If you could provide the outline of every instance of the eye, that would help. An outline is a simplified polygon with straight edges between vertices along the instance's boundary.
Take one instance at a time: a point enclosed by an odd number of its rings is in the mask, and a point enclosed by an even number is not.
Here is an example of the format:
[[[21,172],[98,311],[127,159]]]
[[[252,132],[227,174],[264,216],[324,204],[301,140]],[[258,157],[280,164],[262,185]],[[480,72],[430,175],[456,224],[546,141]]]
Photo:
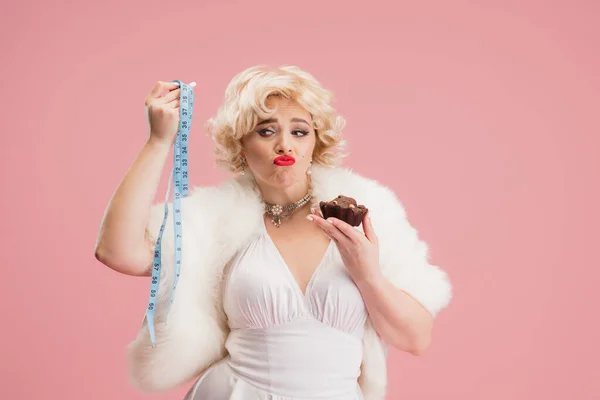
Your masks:
[[[293,135],[298,136],[305,136],[309,134],[310,132],[303,130],[294,130],[292,133]]]
[[[256,132],[258,133],[258,134],[264,137],[269,136],[275,132],[271,129],[263,129]]]

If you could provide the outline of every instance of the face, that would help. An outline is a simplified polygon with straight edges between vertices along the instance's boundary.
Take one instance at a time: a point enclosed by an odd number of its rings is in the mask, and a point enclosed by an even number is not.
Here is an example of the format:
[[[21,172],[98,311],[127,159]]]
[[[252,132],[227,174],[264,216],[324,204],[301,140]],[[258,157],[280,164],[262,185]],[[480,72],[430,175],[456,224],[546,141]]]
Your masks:
[[[306,179],[306,174],[316,142],[315,130],[311,127],[311,114],[294,100],[276,96],[268,97],[266,104],[270,108],[276,108],[275,114],[267,120],[259,120],[254,130],[246,134],[242,139],[242,155],[246,158],[247,166],[252,172],[258,182],[274,187],[283,188],[289,187],[295,184],[303,184]]]

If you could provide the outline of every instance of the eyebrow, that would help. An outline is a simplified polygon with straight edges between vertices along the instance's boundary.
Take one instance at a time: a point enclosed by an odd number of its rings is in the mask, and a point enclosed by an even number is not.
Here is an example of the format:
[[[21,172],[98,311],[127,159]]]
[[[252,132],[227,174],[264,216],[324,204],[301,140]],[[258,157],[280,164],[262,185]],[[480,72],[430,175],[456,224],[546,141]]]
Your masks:
[[[275,119],[268,119],[257,124],[257,126],[270,123],[277,122],[278,122],[278,119],[274,118]],[[301,122],[306,124],[310,126],[310,124],[305,120],[301,118],[294,118],[290,121],[293,122]]]

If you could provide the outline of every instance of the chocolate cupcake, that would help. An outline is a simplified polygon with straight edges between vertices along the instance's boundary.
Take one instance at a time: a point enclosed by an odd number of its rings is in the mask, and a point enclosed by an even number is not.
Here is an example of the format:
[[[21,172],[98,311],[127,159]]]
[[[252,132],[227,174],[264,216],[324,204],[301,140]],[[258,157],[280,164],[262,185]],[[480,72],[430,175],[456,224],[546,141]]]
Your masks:
[[[326,202],[322,201],[319,203],[321,212],[325,219],[332,217],[342,220],[353,226],[359,226],[361,223],[368,210],[364,205],[358,205],[355,199],[343,195],[339,195],[333,200]]]

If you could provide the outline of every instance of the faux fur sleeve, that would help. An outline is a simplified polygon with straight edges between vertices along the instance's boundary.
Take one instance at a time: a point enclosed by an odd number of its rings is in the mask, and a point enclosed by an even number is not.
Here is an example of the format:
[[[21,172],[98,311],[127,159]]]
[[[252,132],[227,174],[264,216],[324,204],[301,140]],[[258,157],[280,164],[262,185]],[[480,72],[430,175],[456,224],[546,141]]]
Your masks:
[[[169,212],[162,238],[161,259],[161,272],[158,297],[154,320],[155,324],[156,346],[152,348],[147,322],[145,318],[135,340],[127,346],[130,382],[137,389],[150,392],[171,389],[192,379],[200,374],[208,365],[222,357],[222,344],[224,340],[224,333],[215,314],[208,269],[208,249],[211,244],[210,225],[210,214],[202,212],[196,193],[195,198],[185,197],[181,201],[182,227],[182,265],[173,303],[168,314],[168,325],[165,325],[175,275],[173,213],[173,204],[169,202]],[[164,202],[152,206],[148,227],[149,233],[155,241],[164,217]]]
[[[394,193],[386,187],[379,187],[377,191],[377,203],[381,205],[380,209],[375,211],[372,216],[373,225],[380,242],[380,261],[384,275],[396,286],[406,292],[426,308],[434,317],[449,304],[452,296],[452,286],[447,273],[439,267],[430,263],[428,256],[428,245],[419,238],[417,230],[409,222],[404,208]]]

